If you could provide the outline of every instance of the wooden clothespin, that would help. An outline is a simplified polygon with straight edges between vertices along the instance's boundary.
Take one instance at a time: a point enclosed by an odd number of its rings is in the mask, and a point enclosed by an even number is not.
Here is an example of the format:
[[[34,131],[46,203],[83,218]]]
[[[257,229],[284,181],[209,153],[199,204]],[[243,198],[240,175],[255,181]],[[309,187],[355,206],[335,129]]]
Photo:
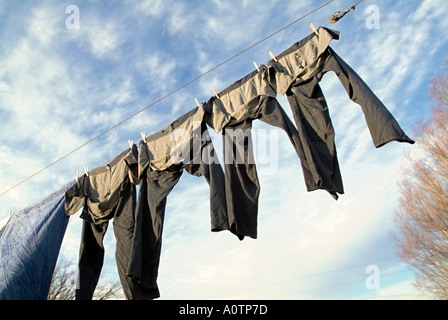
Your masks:
[[[80,175],[78,170],[76,173],[76,179],[75,180],[78,185]]]
[[[12,216],[14,212],[13,210],[9,209],[9,216]]]
[[[86,166],[84,166],[84,169],[86,176],[89,176],[88,171],[88,167]]]
[[[132,151],[133,145],[133,140],[128,140],[129,146]]]
[[[199,101],[195,98],[196,103],[199,108],[200,106],[200,105]]]
[[[146,141],[146,137],[145,133],[141,132],[141,135],[144,142],[144,143],[148,142]]]
[[[310,28],[314,31],[316,35],[320,35],[319,34],[316,28],[312,22],[310,25]]]
[[[269,51],[269,54],[275,62],[278,62],[277,58],[275,56],[272,52],[273,51]]]
[[[217,94],[214,88],[212,88],[212,90],[215,95],[219,100],[220,98],[218,94]]]
[[[260,70],[256,62],[254,60],[253,63],[258,72],[260,71]]]

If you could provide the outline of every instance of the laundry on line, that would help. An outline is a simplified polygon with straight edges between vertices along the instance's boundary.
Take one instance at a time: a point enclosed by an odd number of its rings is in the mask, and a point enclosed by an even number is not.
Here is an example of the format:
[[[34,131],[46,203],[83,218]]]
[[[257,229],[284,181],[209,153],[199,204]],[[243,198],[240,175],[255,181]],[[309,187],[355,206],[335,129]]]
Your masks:
[[[115,257],[122,287],[127,299],[153,299],[161,297],[157,282],[161,251],[165,211],[168,198],[185,171],[194,176],[205,178],[210,190],[210,230],[214,232],[229,231],[241,241],[246,237],[257,239],[258,206],[260,189],[252,143],[252,123],[258,120],[285,131],[300,162],[307,191],[325,190],[335,199],[345,194],[334,140],[335,134],[327,104],[319,83],[327,72],[334,71],[349,98],[361,107],[374,145],[377,149],[392,141],[414,144],[414,140],[407,136],[391,113],[357,73],[330,47],[330,41],[339,39],[339,32],[322,27],[275,56],[264,65],[256,65],[256,70],[238,80],[220,92],[215,91],[208,101],[200,103],[196,100],[197,106],[162,129],[147,137],[143,136],[138,147],[130,141],[130,147],[108,164],[89,171],[53,194],[25,210],[15,213],[0,231],[0,273],[5,280],[0,285],[0,299],[45,298],[45,291],[49,289],[48,278],[60,248],[68,217],[82,209],[80,216],[83,221],[79,259],[77,299],[92,299],[103,266],[104,250],[102,242],[108,224],[112,219],[117,248]],[[20,289],[35,276],[36,262],[41,263],[45,257],[51,262],[45,271],[47,276],[35,282],[41,286],[27,293]],[[19,247],[13,249],[12,243],[17,239],[38,244],[44,235],[52,238],[51,248]],[[220,163],[207,127],[222,135],[224,163]],[[291,121],[277,99],[277,95],[286,95],[293,117]],[[20,227],[30,219],[42,219],[52,227],[29,223],[27,228]],[[27,263],[23,266],[20,255],[28,257]],[[51,250],[44,255],[36,253]]]

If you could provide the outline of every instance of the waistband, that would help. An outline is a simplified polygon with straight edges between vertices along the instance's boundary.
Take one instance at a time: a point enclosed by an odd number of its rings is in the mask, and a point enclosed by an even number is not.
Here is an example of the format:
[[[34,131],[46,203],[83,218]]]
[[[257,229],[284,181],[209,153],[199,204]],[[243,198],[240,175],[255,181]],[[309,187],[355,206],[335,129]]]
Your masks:
[[[206,105],[208,119],[207,123],[218,132],[222,130],[226,125],[232,122],[236,123],[246,119],[253,110],[258,106],[260,97],[276,97],[276,92],[270,85],[267,74],[268,70],[266,66],[263,65],[259,67],[260,71],[256,70],[248,74],[239,80],[236,81],[218,94],[219,98],[215,97],[210,98]]]
[[[165,138],[167,136],[171,134],[171,132],[177,129],[184,129],[188,130],[189,126],[189,122],[193,121],[197,121],[202,122],[203,120],[204,111],[202,107],[196,107],[177,119],[173,121],[169,124],[146,138],[145,142],[152,142],[156,141],[161,138]]]
[[[271,75],[270,82],[278,94],[285,94],[291,84],[298,78],[305,80],[310,78],[322,62],[321,55],[327,50],[332,39],[339,40],[339,31],[334,30],[321,27],[318,31],[319,36],[313,33],[295,43],[276,57],[278,61],[270,60],[267,67],[275,71],[268,73]]]
[[[284,57],[309,44],[308,42],[314,38],[316,38],[314,41],[322,46],[321,51],[325,50],[331,40],[339,40],[340,32],[336,30],[330,29],[324,27],[320,27],[318,31],[319,35],[317,35],[313,32],[306,37],[300,40],[292,45],[287,49],[275,57],[278,59],[282,59]]]
[[[204,108],[201,106],[193,109],[174,121],[164,128],[146,138],[146,140],[140,142],[138,158],[139,166],[138,171],[139,178],[149,165],[154,170],[161,171],[167,169],[185,157],[185,162],[187,156],[190,155],[192,147],[198,142],[202,146],[202,141],[206,128],[204,120]]]

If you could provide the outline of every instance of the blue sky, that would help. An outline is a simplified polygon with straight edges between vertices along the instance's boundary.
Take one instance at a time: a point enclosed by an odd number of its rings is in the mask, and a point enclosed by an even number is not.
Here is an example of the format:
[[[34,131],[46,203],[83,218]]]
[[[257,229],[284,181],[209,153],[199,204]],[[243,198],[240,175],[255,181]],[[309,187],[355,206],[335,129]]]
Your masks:
[[[177,1],[157,0],[135,1],[0,1],[0,193],[13,186],[155,101],[326,2],[322,1],[237,0]],[[335,128],[339,159],[346,193],[336,202],[324,191],[306,192],[299,161],[284,133],[258,122],[254,123],[255,153],[261,186],[259,217],[259,238],[240,241],[229,233],[210,233],[209,228],[208,187],[204,179],[184,175],[168,198],[159,280],[161,299],[414,299],[422,297],[412,286],[413,274],[397,257],[390,235],[394,231],[393,214],[399,195],[397,185],[404,163],[403,152],[416,146],[392,143],[378,149],[374,148],[360,108],[349,100],[335,74],[327,74],[321,83]],[[430,79],[439,72],[448,48],[448,5],[444,0],[406,1],[366,0],[336,24],[327,26],[341,32],[340,39],[330,45],[366,82],[386,105],[409,136],[416,121],[429,114],[431,105],[427,95]],[[328,6],[268,39],[122,124],[21,185],[0,197],[0,218],[7,217],[9,209],[17,211],[74,179],[77,171],[98,166],[128,148],[128,139],[138,142],[142,131],[149,135],[196,106],[194,98],[204,102],[213,95],[211,89],[222,90],[254,69],[253,60],[262,65],[270,59],[269,49],[278,54],[311,32],[308,24],[323,25],[334,12],[347,8],[356,1],[336,0]],[[61,259],[77,261],[81,228],[79,216],[72,216],[61,251]],[[106,262],[103,272],[105,279],[116,279],[113,232],[110,226],[106,240]],[[68,29],[66,7],[76,5],[79,9],[79,29]],[[378,289],[368,289],[366,268],[373,265],[379,270],[380,284]],[[278,100],[290,115],[287,99],[279,95]],[[377,8],[376,28],[369,28],[373,13]],[[214,134],[215,146],[220,147],[220,137]]]

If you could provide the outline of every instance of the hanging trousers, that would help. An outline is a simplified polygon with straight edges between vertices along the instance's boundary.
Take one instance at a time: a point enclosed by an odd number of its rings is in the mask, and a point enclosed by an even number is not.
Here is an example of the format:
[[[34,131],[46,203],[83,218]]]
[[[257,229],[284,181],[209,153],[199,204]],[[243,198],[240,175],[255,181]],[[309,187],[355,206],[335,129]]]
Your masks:
[[[335,134],[327,104],[319,83],[325,74],[330,71],[334,72],[342,84],[349,98],[360,106],[364,114],[367,125],[376,148],[392,141],[415,143],[404,132],[390,112],[361,78],[345,61],[340,58],[328,44],[333,39],[338,39],[338,33],[325,28],[319,28],[319,37],[313,33],[306,38],[296,43],[277,57],[278,62],[271,61],[270,79],[272,85],[278,93],[286,93],[299,134],[306,160],[301,162],[306,169],[304,171],[307,190],[326,189],[335,199],[344,192],[335,143]]]
[[[207,119],[210,125],[217,131],[222,131],[224,146],[225,187],[230,230],[242,240],[246,236],[257,238],[258,205],[259,201],[260,187],[253,151],[252,138],[252,121],[260,120],[268,124],[279,128],[285,131],[300,159],[305,157],[298,132],[294,125],[276,99],[276,93],[268,82],[267,67],[261,66],[259,71],[254,71],[234,83],[218,94],[220,98],[212,97],[206,104]]]
[[[76,300],[91,300],[98,283],[104,262],[105,251],[103,242],[110,220],[113,219],[113,227],[116,240],[116,248],[115,257],[119,276],[126,299],[135,299],[146,293],[146,289],[140,285],[134,280],[126,275],[130,257],[135,221],[136,194],[137,172],[137,150],[135,144],[132,149],[124,151],[108,165],[93,170],[81,178],[78,184],[66,192],[65,203],[65,210],[67,215],[75,214],[79,209],[83,208],[80,216],[83,220],[78,267],[78,275],[76,293]]]
[[[131,252],[134,226],[134,215],[136,203],[136,192],[135,185],[127,181],[123,186],[123,195],[120,199],[113,213],[113,228],[116,241],[116,248],[115,257],[119,276],[123,291],[126,299],[131,300],[139,299],[142,296],[147,296],[148,290],[126,275]],[[104,261],[105,252],[103,241],[105,235],[110,221],[105,221],[97,223],[93,223],[87,220],[83,220],[78,268],[78,280],[76,292],[76,300],[90,300],[92,299],[100,277]]]
[[[299,157],[303,157],[300,139],[297,130],[276,99],[271,97],[260,98],[260,103],[256,111],[243,121],[239,123],[226,125],[223,131],[225,165],[225,181],[227,200],[227,204],[229,215],[229,225],[232,232],[238,236],[241,240],[246,236],[257,239],[257,229],[259,194],[261,189],[257,173],[256,165],[253,152],[252,135],[252,122],[258,119],[268,124],[279,128],[285,131]]]
[[[224,187],[224,175],[221,165],[215,156],[213,145],[199,110],[194,110],[172,123],[170,129],[161,131],[140,142],[139,163],[140,188],[137,208],[131,259],[128,271],[128,275],[149,290],[153,291],[154,295],[147,298],[155,298],[159,296],[157,281],[162,247],[162,240],[163,228],[167,198],[180,179],[184,170],[195,176],[204,176],[210,188],[210,208],[211,230],[216,231],[229,230]],[[165,157],[164,151],[167,142],[173,140],[169,137],[169,136],[181,127],[187,137],[186,142],[177,150],[185,153],[175,160],[171,157]],[[197,136],[191,126],[195,122],[190,119],[199,120]],[[174,146],[171,150],[176,150]],[[165,158],[165,162],[160,160]]]

